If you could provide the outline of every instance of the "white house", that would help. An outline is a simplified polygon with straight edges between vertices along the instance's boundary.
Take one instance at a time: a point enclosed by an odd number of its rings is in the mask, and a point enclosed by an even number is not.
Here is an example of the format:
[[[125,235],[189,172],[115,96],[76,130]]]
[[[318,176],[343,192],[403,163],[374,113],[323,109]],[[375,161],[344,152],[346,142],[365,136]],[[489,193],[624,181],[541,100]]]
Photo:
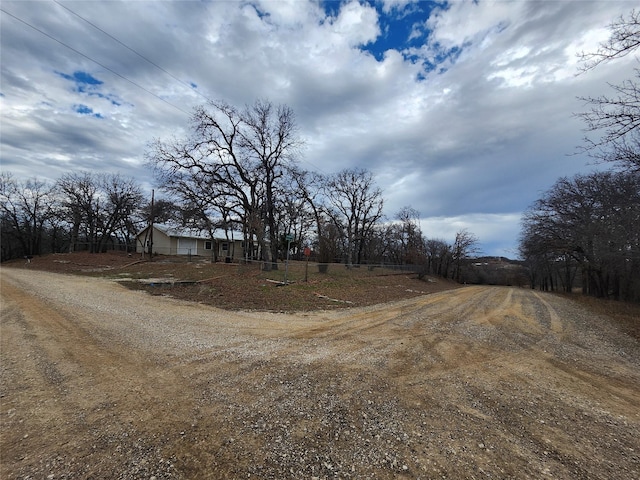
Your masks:
[[[169,255],[189,255],[211,257],[215,257],[223,259],[239,260],[245,258],[244,242],[242,233],[236,231],[214,230],[213,239],[208,232],[193,229],[181,228],[160,224],[153,224],[153,241],[152,250],[154,254]],[[147,252],[151,238],[149,225],[136,235],[136,253]],[[257,254],[257,245],[254,241],[255,254]]]

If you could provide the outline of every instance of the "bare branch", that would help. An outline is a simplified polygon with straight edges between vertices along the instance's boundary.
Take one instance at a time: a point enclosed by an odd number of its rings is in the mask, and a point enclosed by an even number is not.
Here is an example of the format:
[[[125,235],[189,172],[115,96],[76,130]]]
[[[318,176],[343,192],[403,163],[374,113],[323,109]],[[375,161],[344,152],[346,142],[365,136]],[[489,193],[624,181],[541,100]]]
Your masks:
[[[584,144],[579,150],[603,161],[612,162],[631,169],[637,169],[638,143],[630,140],[629,137],[636,134],[640,127],[640,69],[635,68],[635,78],[626,80],[618,85],[608,84],[614,93],[597,97],[580,97],[582,101],[591,106],[591,110],[574,115],[584,121],[587,132],[602,131],[599,140],[584,138]],[[628,55],[640,47],[640,11],[632,10],[628,17],[623,16],[609,25],[611,36],[606,42],[602,43],[596,52],[579,54],[583,64],[580,71],[586,72],[605,62]]]
[[[580,68],[580,72],[583,73],[593,69],[599,65],[617,58],[621,58],[635,51],[640,45],[640,11],[632,10],[627,17],[621,16],[609,25],[611,35],[607,41],[601,43],[597,51],[588,53],[582,52],[578,55],[583,64]]]

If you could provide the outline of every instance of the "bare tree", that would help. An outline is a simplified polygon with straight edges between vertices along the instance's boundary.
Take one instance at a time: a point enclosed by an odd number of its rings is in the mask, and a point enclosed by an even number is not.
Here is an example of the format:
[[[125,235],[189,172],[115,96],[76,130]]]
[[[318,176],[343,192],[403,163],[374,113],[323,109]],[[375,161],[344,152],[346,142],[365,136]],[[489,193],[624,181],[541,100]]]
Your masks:
[[[426,271],[444,278],[448,278],[448,276],[452,259],[452,247],[444,239],[427,239],[425,243],[427,268]]]
[[[634,130],[624,137],[611,142],[608,148],[598,148],[597,153],[597,157],[604,162],[615,164],[622,169],[636,171],[640,171],[640,130]]]
[[[465,229],[457,232],[454,243],[452,247],[452,259],[454,268],[453,277],[457,282],[461,282],[462,276],[462,268],[465,261],[478,253],[478,238],[472,233]]]
[[[419,212],[410,206],[405,206],[396,214],[396,218],[400,221],[401,231],[401,243],[403,251],[403,262],[413,264],[422,263],[425,258],[425,243],[419,223]]]
[[[133,178],[123,176],[119,174],[109,174],[101,177],[101,185],[104,195],[103,219],[100,224],[100,235],[98,243],[98,251],[103,252],[107,248],[107,244],[112,240],[112,236],[118,237],[128,247],[132,243],[136,233],[135,225],[132,221],[135,213],[140,207],[144,198],[140,186]]]
[[[96,207],[94,205],[97,201],[98,189],[95,180],[91,174],[86,172],[82,173],[74,173],[66,174],[57,181],[57,187],[62,197],[62,204],[64,211],[64,216],[70,224],[71,228],[71,235],[69,248],[69,252],[75,251],[78,247],[80,237],[82,236],[84,241],[95,237],[95,232],[97,227],[95,217],[95,211]],[[84,231],[81,234],[81,227]]]
[[[259,174],[262,187],[265,223],[270,243],[272,268],[277,269],[279,234],[276,222],[276,200],[278,180],[284,176],[288,166],[292,164],[298,152],[301,142],[298,136],[293,110],[284,105],[274,107],[269,101],[257,100],[252,107],[246,107],[242,117],[244,127],[240,131],[240,145],[244,153]]]
[[[614,96],[586,97],[581,98],[592,106],[590,111],[577,114],[585,122],[587,131],[605,131],[598,141],[585,138],[586,150],[592,152],[595,157],[607,160],[612,159],[611,154],[615,154],[617,150],[626,150],[632,144],[627,140],[628,136],[636,132],[640,124],[640,73],[637,69],[635,79],[625,81],[620,85],[609,85],[614,91]]]
[[[640,232],[640,172],[597,172],[587,175],[577,175],[572,178],[562,178],[527,211],[523,219],[523,229],[520,242],[521,254],[538,273],[532,275],[543,289],[558,289],[560,283],[565,291],[571,291],[577,264],[580,268],[583,293],[599,297],[612,296],[616,298],[635,299],[640,297]]]
[[[52,218],[55,198],[50,185],[35,178],[22,182],[15,179],[11,174],[4,173],[0,175],[0,214],[2,218],[2,259],[18,257],[37,255],[41,253],[44,234],[47,222]]]
[[[128,245],[135,233],[135,225],[131,220],[142,204],[143,196],[140,186],[131,178],[122,176],[118,174],[94,174],[86,172],[66,174],[59,179],[56,186],[61,195],[64,214],[71,226],[71,240],[70,251],[75,250],[79,244],[85,244],[92,253],[102,252],[106,250],[108,244],[114,241],[118,234],[122,237],[119,239]]]
[[[264,237],[261,223],[256,221],[259,216],[259,173],[240,152],[240,132],[243,123],[241,113],[234,107],[223,102],[212,102],[205,106],[196,107],[190,122],[191,135],[185,139],[155,140],[150,146],[146,154],[148,163],[152,165],[159,185],[183,207],[183,212],[190,212],[190,218],[185,220],[196,223],[212,232],[228,211],[236,212],[243,226],[244,239],[249,251],[253,253],[250,243],[255,236],[263,244]]]
[[[384,254],[388,260],[395,264],[420,264],[424,266],[426,261],[425,250],[425,242],[419,224],[419,215],[418,211],[409,206],[404,206],[396,213],[394,221],[386,225],[383,233]]]
[[[565,292],[571,293],[578,268],[578,264],[572,253],[572,242],[569,233],[560,234],[558,227],[555,223],[555,213],[551,205],[539,200],[534,206],[523,214],[522,229],[520,239],[520,255],[524,260],[529,277],[530,288],[538,288],[544,291],[553,291],[559,289],[561,283]]]
[[[316,222],[312,209],[298,183],[300,179],[298,171],[290,171],[278,181],[277,188],[280,193],[276,198],[275,212],[276,220],[276,228],[279,233],[280,253],[285,256],[288,245],[287,236],[291,236],[291,254],[300,260],[302,248],[311,244],[311,238]]]
[[[621,16],[609,24],[610,36],[606,41],[600,44],[598,49],[594,52],[580,52],[579,57],[582,62],[581,71],[584,72],[591,70],[603,63],[608,62],[614,59],[623,57],[634,52],[640,45],[640,11],[632,10],[627,17]]]
[[[155,198],[153,204],[153,213],[151,209],[152,207],[151,201],[144,203],[139,211],[140,217],[137,222],[139,226],[145,227],[150,223],[150,219],[153,214],[155,224],[156,223],[166,223],[179,222],[181,210],[179,206],[173,201],[163,198]]]
[[[343,170],[329,179],[327,183],[327,190],[329,207],[328,212],[333,222],[343,233],[346,255],[346,263],[350,268],[354,262],[360,263],[363,249],[367,240],[373,233],[374,226],[382,218],[383,200],[381,190],[375,186],[372,174],[366,170],[357,168]]]
[[[638,142],[638,128],[640,124],[640,69],[636,68],[634,76],[618,85],[609,84],[614,94],[580,98],[592,107],[589,111],[577,114],[585,123],[587,132],[602,131],[601,137],[596,141],[586,138],[583,149],[595,157],[608,162],[614,162],[626,168],[640,169]],[[633,10],[627,17],[622,16],[608,26],[612,34],[607,41],[601,44],[596,52],[586,53],[582,52],[580,56],[582,63],[581,71],[586,72],[602,64],[633,53],[640,45],[640,12]]]
[[[251,242],[257,237],[263,255],[271,254],[266,263],[273,264],[277,263],[278,233],[275,218],[275,198],[278,194],[276,184],[293,160],[299,145],[293,112],[286,106],[275,107],[267,101],[258,101],[253,105],[241,111],[223,102],[213,102],[197,108],[191,120],[192,135],[188,139],[164,141],[155,140],[147,153],[147,159],[155,168],[156,176],[162,187],[180,200],[193,206],[202,219],[210,218],[210,225],[232,213],[240,218],[245,238],[245,243],[253,253]]]
[[[327,263],[333,261],[335,250],[334,246],[330,244],[329,239],[332,235],[326,235],[324,230],[325,226],[329,224],[327,220],[326,194],[327,180],[324,176],[316,172],[310,172],[298,169],[292,170],[292,180],[295,182],[297,194],[303,200],[309,209],[315,225],[316,235],[316,244],[318,252],[318,261],[321,263]]]

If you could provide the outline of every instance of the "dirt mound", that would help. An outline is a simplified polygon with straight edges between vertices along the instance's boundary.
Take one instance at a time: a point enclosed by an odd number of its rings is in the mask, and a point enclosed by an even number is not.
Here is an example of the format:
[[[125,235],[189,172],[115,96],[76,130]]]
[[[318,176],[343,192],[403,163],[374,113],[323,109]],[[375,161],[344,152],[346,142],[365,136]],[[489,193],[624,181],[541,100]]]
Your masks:
[[[319,273],[317,264],[291,261],[287,267],[282,262],[277,270],[265,271],[261,262],[244,264],[213,263],[206,257],[155,256],[151,262],[139,254],[112,253],[98,254],[77,252],[69,254],[58,254],[35,257],[30,263],[20,260],[7,264],[27,269],[117,279],[128,288],[145,291],[150,294],[177,298],[233,310],[255,310],[281,312],[308,311],[370,305],[403,299],[460,287],[455,282],[439,278],[418,279],[415,273],[382,266],[365,266],[348,269],[342,264],[330,264],[328,273]]]

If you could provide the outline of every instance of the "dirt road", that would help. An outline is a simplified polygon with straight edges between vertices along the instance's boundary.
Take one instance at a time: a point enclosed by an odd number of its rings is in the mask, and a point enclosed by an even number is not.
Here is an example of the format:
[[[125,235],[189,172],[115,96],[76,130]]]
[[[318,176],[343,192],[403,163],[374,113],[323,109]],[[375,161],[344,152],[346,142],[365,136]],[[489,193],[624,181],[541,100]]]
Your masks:
[[[566,299],[523,289],[491,287],[469,287],[374,307],[296,315],[230,312],[127,290],[110,281],[7,268],[1,271],[2,291],[0,395],[1,478],[147,478],[405,478],[640,479],[640,345],[611,326],[606,317],[597,316]]]

